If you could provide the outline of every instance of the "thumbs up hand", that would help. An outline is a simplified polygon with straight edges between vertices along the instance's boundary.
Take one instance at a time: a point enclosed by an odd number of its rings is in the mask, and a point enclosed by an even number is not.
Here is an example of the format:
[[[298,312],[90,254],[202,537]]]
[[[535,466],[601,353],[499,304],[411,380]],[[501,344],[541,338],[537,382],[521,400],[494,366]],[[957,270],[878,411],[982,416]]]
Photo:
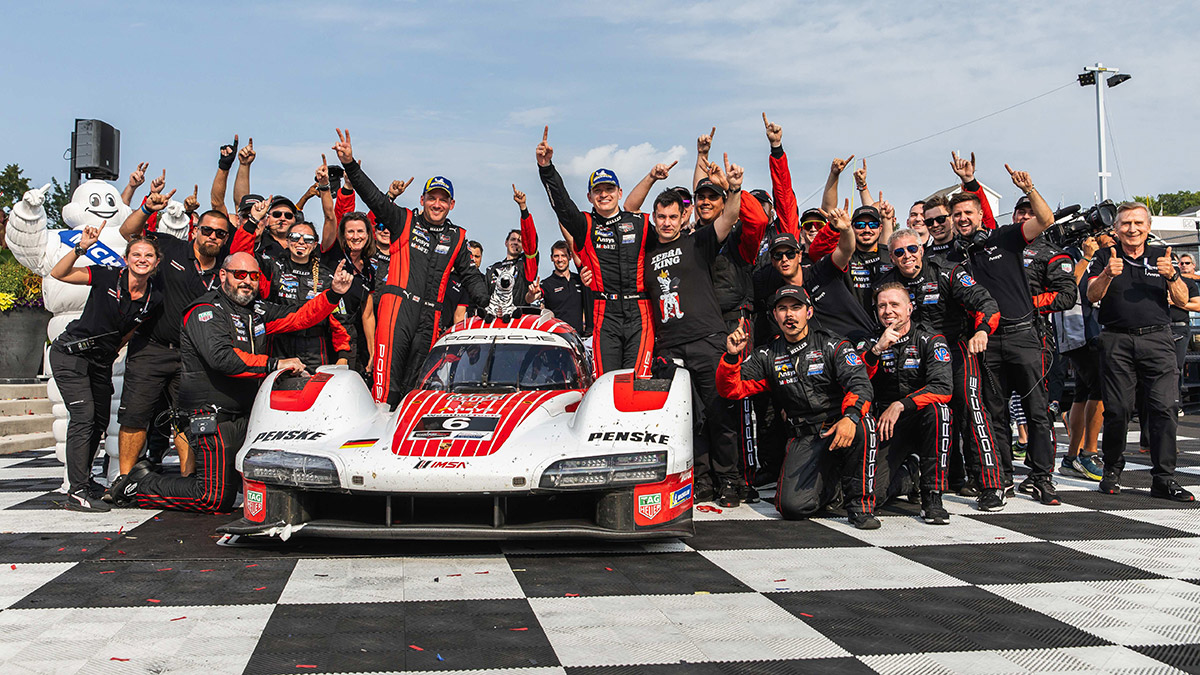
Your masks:
[[[1104,272],[1112,279],[1120,275],[1123,271],[1124,267],[1124,263],[1122,258],[1118,252],[1115,246],[1110,247],[1110,257]]]

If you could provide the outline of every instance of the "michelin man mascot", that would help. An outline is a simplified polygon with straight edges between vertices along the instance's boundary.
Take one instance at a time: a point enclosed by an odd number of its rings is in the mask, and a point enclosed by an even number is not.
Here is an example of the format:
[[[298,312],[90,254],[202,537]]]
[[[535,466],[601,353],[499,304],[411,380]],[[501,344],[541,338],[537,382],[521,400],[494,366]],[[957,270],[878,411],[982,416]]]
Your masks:
[[[107,222],[100,239],[75,265],[80,266],[95,264],[124,266],[125,243],[118,228],[132,211],[115,188],[107,182],[91,179],[80,185],[74,192],[70,203],[63,207],[62,216],[69,230],[48,230],[44,201],[50,185],[28,191],[12,208],[5,241],[19,262],[43,278],[43,294],[46,309],[53,313],[46,335],[52,341],[75,319],[79,317],[89,295],[89,287],[63,283],[49,276],[51,269],[74,245],[85,226],[99,227]],[[113,367],[115,393],[112,400],[112,414],[104,448],[111,458],[111,472],[116,472],[118,449],[116,416],[124,369],[124,349]],[[65,442],[68,414],[53,378],[48,383],[48,394],[53,403],[56,458],[65,462]]]

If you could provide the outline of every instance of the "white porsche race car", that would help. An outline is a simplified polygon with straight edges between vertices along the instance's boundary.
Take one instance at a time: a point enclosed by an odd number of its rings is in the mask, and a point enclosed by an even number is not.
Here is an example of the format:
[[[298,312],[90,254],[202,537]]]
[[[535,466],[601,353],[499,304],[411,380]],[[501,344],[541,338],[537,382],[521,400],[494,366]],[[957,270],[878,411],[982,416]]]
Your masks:
[[[344,367],[323,367],[310,379],[273,373],[265,380],[254,403],[245,442],[235,461],[244,479],[244,517],[219,529],[237,535],[423,539],[442,538],[491,539],[566,537],[629,539],[691,536],[692,527],[692,393],[688,372],[679,368],[671,379],[636,379],[632,371],[609,372],[592,382],[590,360],[578,336],[565,322],[533,315],[494,320],[471,319],[457,325],[434,344],[415,387],[393,412],[374,401],[361,377]]]

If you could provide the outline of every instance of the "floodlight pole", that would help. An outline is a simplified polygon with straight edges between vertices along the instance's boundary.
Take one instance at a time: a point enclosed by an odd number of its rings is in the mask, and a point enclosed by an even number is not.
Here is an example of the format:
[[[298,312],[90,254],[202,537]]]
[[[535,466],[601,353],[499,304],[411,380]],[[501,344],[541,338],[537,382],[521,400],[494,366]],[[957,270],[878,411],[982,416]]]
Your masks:
[[[1096,95],[1098,153],[1099,169],[1098,173],[1100,194],[1100,201],[1108,200],[1108,180],[1111,176],[1107,169],[1106,136],[1106,121],[1104,95],[1104,86],[1113,86],[1120,83],[1110,84],[1105,81],[1104,73],[1119,74],[1119,68],[1106,67],[1101,63],[1097,62],[1094,66],[1088,66],[1084,68],[1085,73],[1090,72],[1095,73],[1094,84]],[[1128,75],[1123,78],[1128,80]]]

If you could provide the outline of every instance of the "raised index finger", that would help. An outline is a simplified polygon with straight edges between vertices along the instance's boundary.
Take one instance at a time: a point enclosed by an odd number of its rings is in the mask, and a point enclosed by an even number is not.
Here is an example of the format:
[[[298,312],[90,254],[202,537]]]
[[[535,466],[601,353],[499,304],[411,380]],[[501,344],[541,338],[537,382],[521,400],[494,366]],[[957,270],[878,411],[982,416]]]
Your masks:
[[[764,120],[764,125],[769,127],[770,124],[764,111],[762,114],[763,122]]]
[[[544,128],[543,138],[543,142],[548,142],[548,125],[545,125]]]
[[[171,193],[167,194],[165,198],[168,200],[170,200],[172,196],[176,193],[177,189],[172,189]]]
[[[678,162],[678,160],[676,160],[672,162],[667,168],[668,171],[675,166]]]
[[[1004,166],[1010,175],[1011,176],[1015,174],[1015,172],[1006,162]]]

